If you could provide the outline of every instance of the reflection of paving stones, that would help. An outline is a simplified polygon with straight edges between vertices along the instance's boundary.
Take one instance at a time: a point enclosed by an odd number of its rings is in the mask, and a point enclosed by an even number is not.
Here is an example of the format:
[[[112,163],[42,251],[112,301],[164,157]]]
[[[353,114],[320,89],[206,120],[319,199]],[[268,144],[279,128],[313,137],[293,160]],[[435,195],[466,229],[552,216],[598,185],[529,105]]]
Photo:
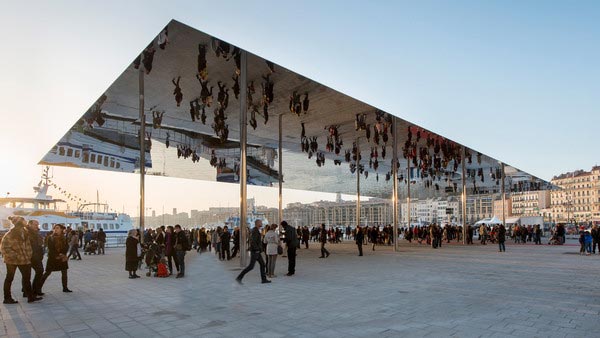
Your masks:
[[[69,281],[73,294],[61,293],[60,276],[52,275],[44,287],[45,299],[35,304],[0,305],[0,337],[156,337],[160,336],[243,337],[500,337],[598,337],[597,319],[600,314],[600,296],[597,291],[600,256],[578,256],[579,246],[540,246],[507,244],[507,253],[498,253],[496,245],[463,247],[453,243],[436,250],[424,245],[401,243],[400,252],[394,253],[390,247],[378,246],[374,252],[365,250],[365,257],[356,257],[356,246],[350,243],[327,245],[332,254],[328,259],[319,259],[319,246],[311,241],[311,250],[299,249],[297,274],[286,278],[287,259],[280,256],[277,261],[276,278],[268,285],[261,284],[258,268],[246,275],[242,287],[233,281],[240,268],[238,260],[221,262],[213,254],[188,252],[185,278],[144,278],[129,280],[123,268],[123,249],[109,249],[107,256],[85,256],[82,261],[73,261],[69,270]],[[20,276],[17,272],[12,291],[15,297],[19,295]],[[1,265],[0,276],[4,276],[5,266]]]

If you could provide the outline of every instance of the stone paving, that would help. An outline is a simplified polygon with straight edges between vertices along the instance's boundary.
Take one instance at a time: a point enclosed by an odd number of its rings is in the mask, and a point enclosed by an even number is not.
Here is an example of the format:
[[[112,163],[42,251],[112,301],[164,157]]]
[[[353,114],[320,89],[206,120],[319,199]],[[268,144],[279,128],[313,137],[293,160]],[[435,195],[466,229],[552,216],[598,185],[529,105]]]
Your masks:
[[[319,337],[600,337],[600,296],[597,291],[600,281],[600,256],[579,256],[577,246],[559,246],[507,245],[507,253],[499,253],[495,245],[479,246],[445,245],[440,249],[402,242],[398,254],[389,247],[365,248],[365,256],[357,258],[355,246],[349,243],[328,246],[332,256],[320,260],[318,243],[299,251],[297,274],[292,277],[284,277],[288,261],[280,256],[277,263],[277,276],[271,284],[261,284],[257,267],[246,276],[242,287],[233,281],[239,270],[239,261],[219,262],[212,253],[197,254],[193,251],[188,253],[186,277],[182,279],[145,277],[131,281],[124,270],[124,248],[109,249],[106,256],[84,256],[82,261],[70,261],[69,277],[72,294],[61,293],[60,275],[52,274],[45,287],[45,300],[30,305],[22,297],[17,305],[0,305],[0,337]],[[20,294],[20,276],[18,272],[12,289],[14,298]],[[0,278],[4,278],[5,268],[2,263]]]

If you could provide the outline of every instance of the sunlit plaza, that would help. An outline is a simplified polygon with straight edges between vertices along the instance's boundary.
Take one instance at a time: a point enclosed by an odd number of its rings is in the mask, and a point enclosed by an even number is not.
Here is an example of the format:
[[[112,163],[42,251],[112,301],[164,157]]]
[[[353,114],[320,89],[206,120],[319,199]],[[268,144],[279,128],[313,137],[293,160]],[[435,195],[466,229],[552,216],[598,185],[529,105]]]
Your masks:
[[[374,252],[365,245],[365,256],[358,258],[355,244],[348,241],[342,244],[330,244],[331,257],[319,260],[319,244],[310,242],[310,249],[299,249],[297,273],[292,277],[284,276],[287,266],[286,257],[277,260],[276,277],[270,285],[261,284],[257,268],[247,275],[242,286],[233,281],[240,269],[238,260],[222,262],[213,253],[187,254],[187,273],[185,279],[145,277],[135,280],[126,279],[123,249],[109,249],[106,256],[85,256],[83,260],[71,263],[69,271],[72,294],[62,294],[58,275],[47,280],[45,300],[30,305],[23,301],[17,306],[0,306],[1,321],[0,335],[10,337],[156,337],[436,337],[596,337],[599,308],[596,271],[600,268],[600,256],[578,256],[578,245],[543,246],[508,244],[506,253],[499,253],[495,245],[464,246],[453,243],[434,250],[429,246],[401,241],[399,253],[386,246],[377,246]],[[19,282],[13,283],[13,294],[19,294]]]

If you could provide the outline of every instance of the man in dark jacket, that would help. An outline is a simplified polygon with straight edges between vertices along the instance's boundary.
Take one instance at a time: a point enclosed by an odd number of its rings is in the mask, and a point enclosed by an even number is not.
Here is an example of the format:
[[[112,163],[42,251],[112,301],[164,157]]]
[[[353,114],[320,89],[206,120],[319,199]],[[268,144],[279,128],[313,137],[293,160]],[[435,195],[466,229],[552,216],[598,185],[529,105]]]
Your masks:
[[[325,248],[325,244],[327,243],[327,230],[325,229],[325,225],[324,222],[321,226],[320,234],[321,250],[321,256],[318,258],[326,258],[330,255],[329,251]]]
[[[254,269],[254,267],[256,262],[258,261],[260,268],[260,272],[262,283],[271,283],[271,281],[266,278],[265,263],[261,253],[263,249],[263,245],[260,230],[262,226],[262,220],[258,219],[255,222],[255,226],[252,230],[250,234],[249,245],[249,249],[251,253],[251,259],[249,265],[237,276],[236,281],[240,284],[242,284],[242,280],[245,274]]]
[[[221,236],[221,247],[222,255],[223,259],[231,260],[230,247],[231,235],[229,231],[227,226],[224,226],[222,235]]]
[[[359,255],[359,256],[363,256],[362,246],[363,244],[364,238],[364,234],[360,226],[357,226],[356,229],[355,240],[358,247]]]
[[[43,263],[42,264],[44,254],[43,249],[43,241],[39,234],[39,222],[36,220],[31,220],[28,222],[29,238],[31,244],[32,250],[31,266],[35,273],[32,285],[32,292],[39,296],[43,296],[45,294],[41,291],[42,287],[42,277],[44,272]]]
[[[97,235],[98,249],[98,254],[102,253],[103,256],[105,254],[105,250],[106,234],[103,230],[104,229],[100,228]]]
[[[296,258],[296,252],[298,245],[298,238],[296,230],[292,227],[285,221],[282,221],[281,224],[285,232],[285,239],[287,248],[288,268],[288,272],[285,276],[291,276],[295,274]]]
[[[174,246],[175,250],[176,259],[179,265],[179,272],[176,276],[176,278],[180,278],[184,277],[185,271],[185,254],[189,247],[189,242],[187,236],[179,224],[176,224],[174,228],[175,244]]]

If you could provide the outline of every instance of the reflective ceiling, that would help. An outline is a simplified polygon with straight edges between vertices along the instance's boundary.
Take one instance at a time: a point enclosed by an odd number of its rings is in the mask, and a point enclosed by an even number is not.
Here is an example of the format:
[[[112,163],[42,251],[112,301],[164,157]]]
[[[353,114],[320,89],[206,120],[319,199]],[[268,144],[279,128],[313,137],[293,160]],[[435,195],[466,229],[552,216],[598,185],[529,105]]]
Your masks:
[[[144,70],[144,92],[146,120],[146,165],[148,174],[203,180],[235,183],[239,181],[240,90],[246,89],[248,94],[248,184],[265,186],[278,185],[278,118],[282,114],[284,188],[326,192],[356,193],[356,174],[360,175],[361,195],[389,198],[392,192],[391,169],[394,137],[392,127],[396,123],[400,188],[404,190],[411,181],[411,195],[417,197],[444,197],[458,194],[461,190],[463,146],[439,135],[395,116],[395,112],[385,112],[250,53],[247,60],[247,86],[239,81],[241,49],[176,21],[171,21],[136,59],[125,70],[80,119],[41,160],[39,164],[139,173],[139,69]],[[467,193],[472,194],[487,194],[500,192],[501,162],[466,146]],[[506,192],[546,189],[551,188],[549,183],[506,164]],[[357,148],[361,158],[358,170],[355,161]]]

